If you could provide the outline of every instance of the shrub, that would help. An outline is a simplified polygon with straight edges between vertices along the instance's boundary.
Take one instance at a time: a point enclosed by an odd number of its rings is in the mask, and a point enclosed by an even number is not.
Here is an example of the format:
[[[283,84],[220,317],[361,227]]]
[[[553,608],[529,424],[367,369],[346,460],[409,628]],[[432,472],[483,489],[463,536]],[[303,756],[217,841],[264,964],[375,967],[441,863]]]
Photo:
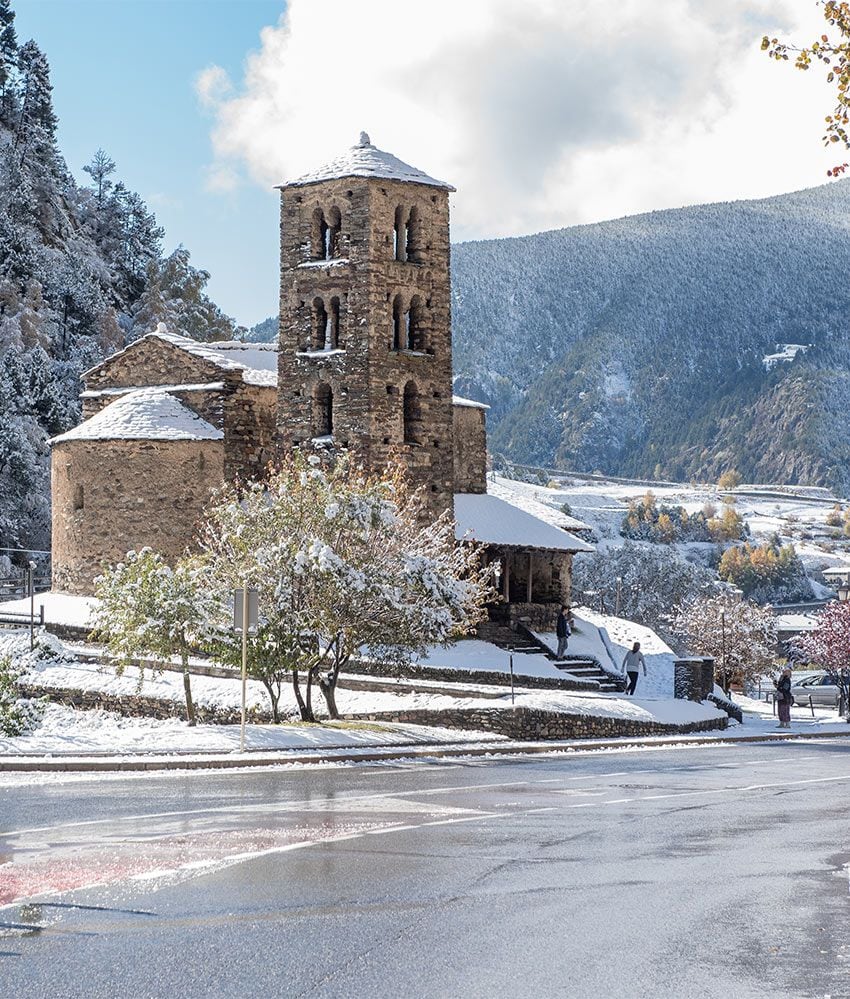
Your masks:
[[[718,480],[718,487],[722,489],[735,489],[742,483],[742,476],[734,469],[729,469],[722,474]]]

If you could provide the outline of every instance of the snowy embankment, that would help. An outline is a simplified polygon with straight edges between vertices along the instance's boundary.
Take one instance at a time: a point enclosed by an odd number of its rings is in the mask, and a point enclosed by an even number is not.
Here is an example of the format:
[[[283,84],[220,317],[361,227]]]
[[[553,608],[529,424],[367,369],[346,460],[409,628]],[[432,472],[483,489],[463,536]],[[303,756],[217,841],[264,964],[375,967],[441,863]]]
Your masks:
[[[595,612],[585,607],[576,607],[573,612],[574,626],[568,645],[567,656],[585,656],[596,660],[607,671],[622,675],[624,658],[635,642],[640,642],[647,668],[647,677],[639,676],[638,687],[641,695],[654,698],[673,698],[675,654],[661,638],[649,628],[624,619]],[[557,648],[557,636],[553,633],[540,633],[536,636],[554,652]]]
[[[35,615],[38,619],[40,607],[44,608],[44,624],[87,629],[92,627],[94,611],[97,603],[96,598],[92,597],[50,592],[35,593],[33,602]],[[31,606],[30,597],[0,603],[0,615],[7,613],[29,617]]]
[[[417,659],[417,665],[438,669],[466,670],[472,672],[490,672],[509,673],[511,655],[508,651],[488,642],[477,639],[462,639],[446,647],[435,646],[430,648],[424,657]],[[530,653],[514,654],[513,659],[514,672],[517,677],[528,676],[558,679],[569,679],[570,675],[559,669],[542,652],[539,654]]]

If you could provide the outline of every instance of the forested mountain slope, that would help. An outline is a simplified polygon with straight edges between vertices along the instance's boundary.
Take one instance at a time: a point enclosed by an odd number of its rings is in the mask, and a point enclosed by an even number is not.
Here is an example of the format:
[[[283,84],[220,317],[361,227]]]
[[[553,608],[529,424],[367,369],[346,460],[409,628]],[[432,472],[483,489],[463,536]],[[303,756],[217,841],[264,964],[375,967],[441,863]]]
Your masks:
[[[491,447],[520,461],[606,472],[677,479],[712,477],[733,465],[749,480],[819,483],[850,490],[850,344],[850,253],[850,180],[765,200],[684,208],[518,238],[470,242],[453,246],[454,365],[458,392],[490,402]],[[762,358],[776,351],[776,343],[813,346],[767,371]]]
[[[0,0],[0,549],[49,547],[49,436],[66,430],[79,421],[79,374],[105,356],[164,320],[173,331],[203,339],[232,338],[239,331],[203,292],[209,275],[191,266],[188,253],[182,246],[167,257],[162,256],[162,230],[140,196],[115,179],[116,165],[100,150],[86,169],[92,181],[91,187],[77,185],[58,148],[48,61],[35,42],[18,43],[10,0]]]

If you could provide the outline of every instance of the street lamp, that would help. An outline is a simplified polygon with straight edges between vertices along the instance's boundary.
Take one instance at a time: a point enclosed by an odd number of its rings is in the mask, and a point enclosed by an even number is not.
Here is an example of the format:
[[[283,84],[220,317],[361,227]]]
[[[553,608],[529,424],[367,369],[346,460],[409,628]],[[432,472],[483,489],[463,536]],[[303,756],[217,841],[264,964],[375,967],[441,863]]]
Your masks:
[[[847,602],[850,598],[850,583],[846,577],[841,580],[837,590],[839,602]]]
[[[726,665],[726,637],[725,633],[726,613],[725,608],[721,608],[719,613],[721,628],[721,658],[723,677],[723,684],[724,692],[728,695],[728,681]]]
[[[28,589],[30,600],[30,646],[31,652],[34,648],[34,574],[36,567],[36,563],[31,560],[28,563]]]

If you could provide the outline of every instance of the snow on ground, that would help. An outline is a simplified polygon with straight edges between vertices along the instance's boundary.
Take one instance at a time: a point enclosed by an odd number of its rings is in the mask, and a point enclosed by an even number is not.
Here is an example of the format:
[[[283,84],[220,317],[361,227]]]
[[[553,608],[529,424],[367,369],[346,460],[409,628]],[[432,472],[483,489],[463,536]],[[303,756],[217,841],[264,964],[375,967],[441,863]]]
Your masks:
[[[127,717],[101,710],[78,710],[56,704],[49,704],[39,729],[30,735],[15,737],[0,737],[0,755],[46,755],[72,753],[108,753],[112,754],[239,751],[240,726],[200,725],[193,728],[178,719],[159,719]],[[362,746],[414,745],[426,743],[462,743],[474,741],[500,741],[503,737],[494,734],[390,723],[363,723],[361,727],[294,724],[246,725],[246,749],[250,751],[285,750],[324,748],[346,748]]]
[[[589,656],[597,660],[606,669],[623,675],[623,659],[635,641],[640,642],[647,668],[647,676],[639,675],[638,690],[645,696],[673,699],[674,667],[675,655],[666,643],[651,629],[625,619],[599,613],[585,607],[578,607],[573,610],[574,626],[569,642],[567,655]],[[554,652],[557,648],[557,636],[553,633],[541,633],[537,636]]]
[[[418,660],[418,664],[425,667],[460,669],[474,671],[484,671],[510,673],[510,653],[494,644],[477,639],[463,639],[447,647],[435,646],[430,648],[425,656]],[[556,678],[569,677],[556,667],[542,652],[538,654],[514,654],[514,675]]]
[[[38,615],[40,606],[44,606],[45,624],[88,628],[92,627],[92,619],[97,600],[93,597],[74,595],[53,592],[35,593],[34,604],[36,617]],[[30,597],[0,603],[0,615],[7,613],[30,616]]]
[[[469,685],[470,697],[451,696],[456,684],[439,693],[416,690],[410,685],[399,684],[398,692],[338,689],[337,702],[341,713],[359,715],[415,709],[500,708],[518,707],[664,723],[687,723],[721,716],[713,706],[663,698],[629,698],[609,695],[517,689],[513,703],[509,689]],[[50,704],[40,727],[31,735],[14,739],[0,739],[0,754],[70,751],[209,751],[233,748],[238,738],[238,726],[198,726],[193,730],[177,719],[157,720],[122,717],[105,711],[79,711]],[[25,669],[25,681],[50,688],[74,688],[120,694],[142,694],[183,702],[182,675],[170,672],[140,678],[135,668],[118,677],[112,670],[84,664],[72,658],[57,639],[44,635],[43,644],[30,654],[25,632],[0,633],[0,656],[9,655]],[[392,729],[386,737],[370,733],[341,736],[337,728],[327,734],[313,727],[252,725],[249,745],[253,748],[291,748],[311,745],[385,743],[399,740],[399,732]],[[193,696],[198,705],[238,707],[242,688],[239,680],[197,676],[192,677]],[[256,681],[248,681],[248,706],[267,707],[266,693]],[[426,740],[446,741],[449,735],[414,728]],[[453,741],[472,738],[452,732]],[[491,696],[474,697],[474,693],[485,689]],[[412,740],[410,728],[404,728],[401,735]]]

